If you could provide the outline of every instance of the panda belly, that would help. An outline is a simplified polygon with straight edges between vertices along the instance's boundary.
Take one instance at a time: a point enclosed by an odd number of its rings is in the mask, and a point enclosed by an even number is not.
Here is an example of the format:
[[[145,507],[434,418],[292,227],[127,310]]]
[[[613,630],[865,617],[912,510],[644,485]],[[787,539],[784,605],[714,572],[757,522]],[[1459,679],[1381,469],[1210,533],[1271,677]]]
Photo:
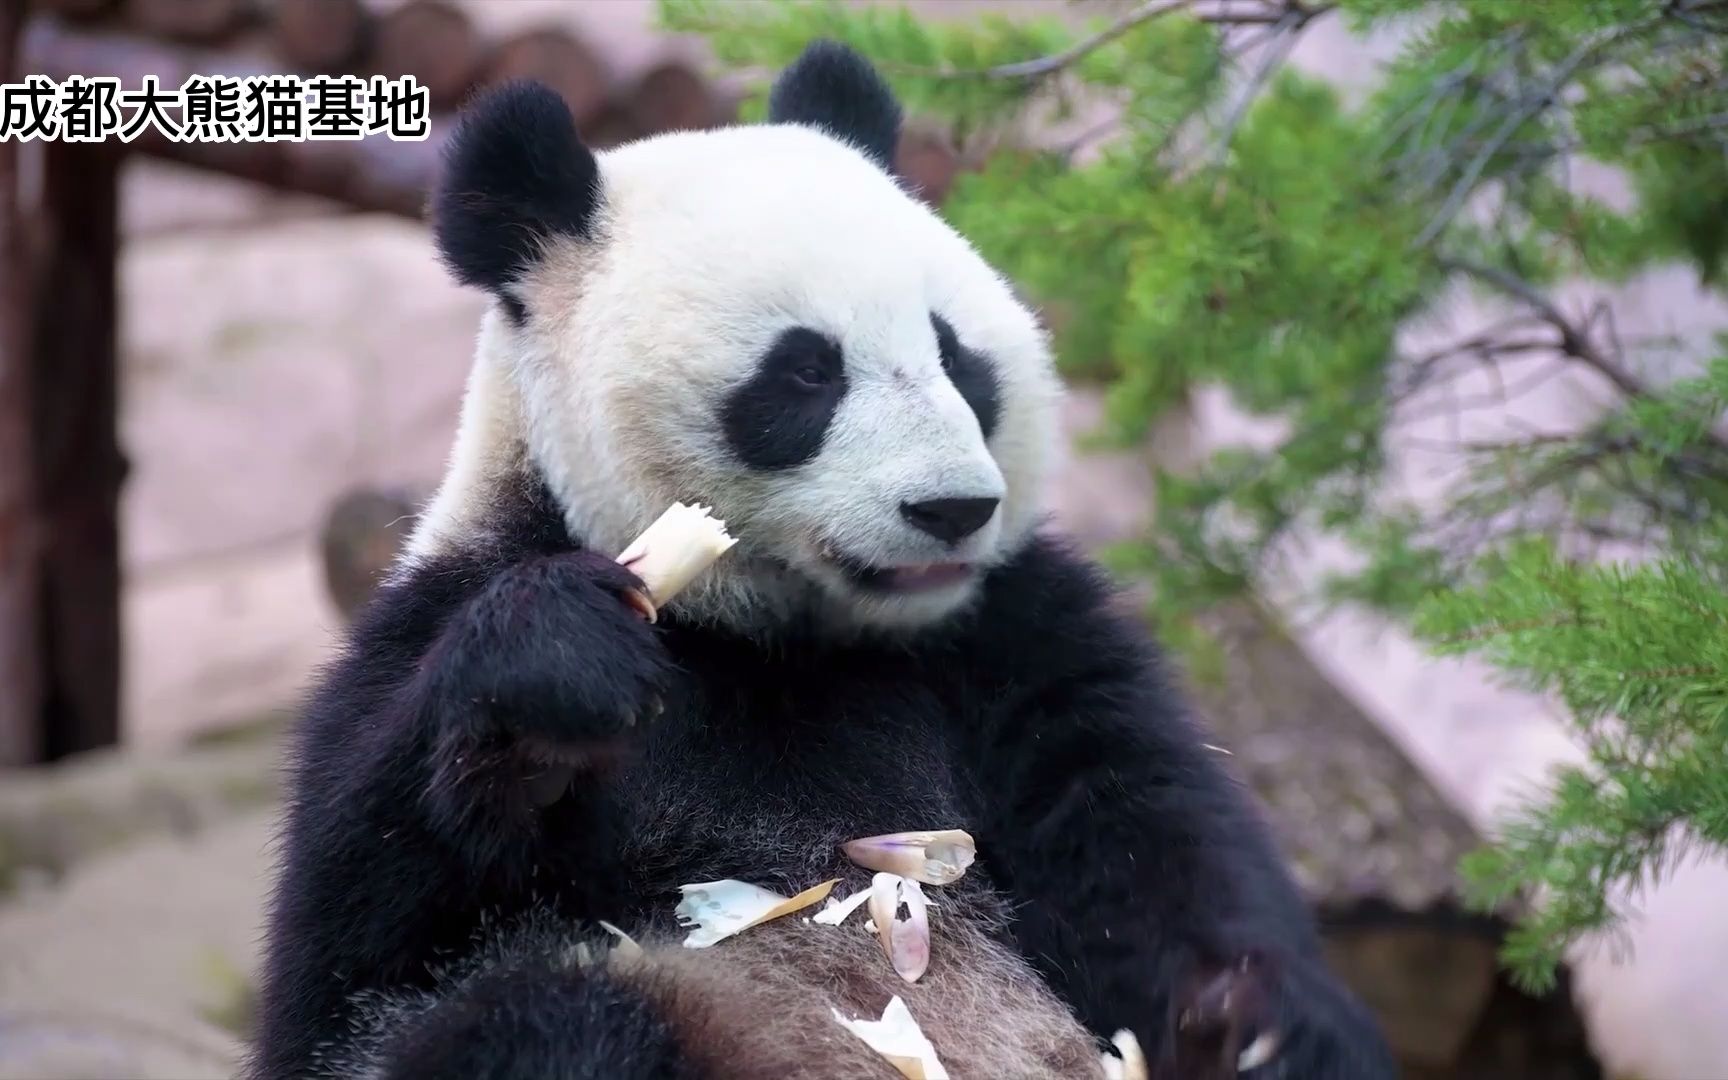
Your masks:
[[[439,973],[436,987],[368,995],[357,1001],[348,1039],[322,1048],[312,1076],[337,1080],[376,1080],[388,1074],[386,1048],[394,1037],[490,973],[526,966],[573,979],[607,979],[643,997],[670,1029],[681,1054],[701,1076],[724,1080],[794,1077],[900,1078],[898,1070],[834,1018],[877,1019],[895,995],[902,999],[953,1080],[1104,1080],[1099,1045],[1016,951],[996,936],[990,904],[942,895],[931,915],[932,952],[928,970],[913,984],[896,975],[860,909],[839,928],[815,923],[802,912],[753,928],[706,949],[683,948],[682,933],[661,924],[625,926],[641,951],[607,948],[604,935],[585,931],[544,909],[491,931],[473,952]],[[863,884],[851,879],[836,891]]]
[[[992,932],[985,904],[933,890],[937,907],[931,913],[932,955],[927,973],[910,985],[895,973],[860,909],[839,927],[816,924],[803,912],[757,927],[705,949],[685,949],[676,937],[662,934],[641,941],[642,955],[614,952],[608,961],[609,974],[644,993],[673,1027],[680,1045],[705,1076],[740,1080],[770,1076],[898,1077],[897,1070],[836,1020],[834,1015],[875,1020],[894,996],[901,997],[954,1080],[1103,1077],[1097,1044],[1022,958]],[[857,879],[845,881],[836,892],[864,885]]]
[[[833,1017],[877,1019],[894,996],[901,997],[955,1080],[1102,1077],[1098,1045],[1014,947],[1008,934],[1010,907],[981,858],[957,883],[927,889],[932,952],[927,972],[910,985],[895,972],[860,907],[840,927],[814,923],[814,907],[744,931],[705,949],[688,949],[666,899],[615,919],[644,949],[640,959],[613,953],[611,972],[654,1000],[705,1074],[718,1077],[899,1076],[895,1069]],[[840,847],[852,838],[908,829],[968,827],[931,724],[895,725],[896,710],[883,709],[868,724],[852,718],[822,726],[823,735],[776,742],[772,764],[752,738],[762,727],[714,720],[680,730],[676,720],[662,728],[637,768],[622,776],[614,791],[633,826],[623,862],[633,868],[630,897],[677,897],[679,886],[730,877],[761,884],[787,895],[837,877],[832,896],[841,899],[869,887],[872,874],[848,861]],[[891,769],[868,769],[867,761],[893,761]]]
[[[931,955],[927,972],[910,985],[896,973],[860,908],[839,927],[813,923],[814,908],[782,917],[701,949],[687,949],[675,915],[680,886],[723,879],[744,880],[788,895],[833,878],[838,899],[870,886],[871,872],[848,861],[842,845],[853,838],[912,829],[971,828],[927,690],[889,670],[892,694],[853,684],[836,693],[721,695],[715,681],[678,694],[618,771],[590,779],[586,796],[613,828],[600,837],[571,834],[557,842],[607,844],[609,872],[583,889],[590,899],[573,905],[548,881],[527,909],[479,915],[475,950],[439,971],[428,989],[369,996],[358,1005],[353,1039],[326,1052],[324,1076],[374,1076],[393,1032],[405,1031],[491,973],[528,967],[563,978],[608,980],[648,1003],[701,1076],[721,1078],[802,1077],[899,1077],[899,1071],[834,1017],[877,1020],[894,997],[901,998],[954,1080],[1102,1079],[1099,1045],[1014,946],[1009,930],[1012,901],[996,886],[986,857],[950,886],[928,887]],[[602,919],[624,930],[642,951],[608,950]]]

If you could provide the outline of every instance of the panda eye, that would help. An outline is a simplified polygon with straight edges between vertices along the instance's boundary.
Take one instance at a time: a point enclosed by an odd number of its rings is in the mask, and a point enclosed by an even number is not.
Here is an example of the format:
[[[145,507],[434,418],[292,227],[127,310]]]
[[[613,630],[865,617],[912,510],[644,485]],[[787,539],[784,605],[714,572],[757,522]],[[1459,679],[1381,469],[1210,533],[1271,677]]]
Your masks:
[[[827,336],[800,326],[785,332],[776,341],[762,362],[761,374],[781,393],[819,397],[830,396],[846,383],[840,344]]]
[[[951,326],[939,316],[932,313],[931,320],[936,335],[941,369],[946,373],[952,376],[960,351],[959,342]]]

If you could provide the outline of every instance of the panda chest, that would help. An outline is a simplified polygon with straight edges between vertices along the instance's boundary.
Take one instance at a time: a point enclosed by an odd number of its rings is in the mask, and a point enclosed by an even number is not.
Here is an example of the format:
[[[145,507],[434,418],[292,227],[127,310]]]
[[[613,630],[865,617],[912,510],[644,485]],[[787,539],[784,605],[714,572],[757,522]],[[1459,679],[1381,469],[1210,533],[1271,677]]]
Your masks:
[[[839,846],[857,837],[900,831],[970,827],[952,744],[953,720],[938,689],[892,669],[864,678],[788,675],[770,669],[712,673],[687,669],[687,676],[668,699],[663,716],[645,736],[640,756],[616,778],[612,795],[620,809],[628,864],[668,878],[640,884],[654,891],[690,882],[731,878],[801,886],[851,870]]]

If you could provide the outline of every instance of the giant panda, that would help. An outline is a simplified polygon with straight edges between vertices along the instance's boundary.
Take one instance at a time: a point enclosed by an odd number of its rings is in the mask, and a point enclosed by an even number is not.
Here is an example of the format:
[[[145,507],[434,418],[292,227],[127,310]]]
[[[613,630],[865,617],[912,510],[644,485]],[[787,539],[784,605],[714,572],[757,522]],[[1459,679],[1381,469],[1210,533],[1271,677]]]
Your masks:
[[[1104,576],[1043,525],[1039,503],[1059,390],[1043,331],[1006,282],[891,173],[902,110],[870,64],[843,46],[818,42],[778,77],[766,123],[661,135],[597,154],[584,147],[560,99],[533,83],[499,87],[471,103],[453,137],[432,209],[436,245],[457,279],[491,294],[446,476],[394,568],[312,694],[292,746],[289,803],[270,918],[252,1075],[404,1078],[897,1077],[896,1068],[834,1017],[875,1018],[900,995],[954,1078],[1102,1077],[1104,1039],[1132,1031],[1158,1075],[1370,1079],[1394,1074],[1377,1026],[1324,965],[1314,925],[1251,804],[1207,749],[1135,621],[1120,614]],[[841,897],[871,882],[840,850],[856,836],[961,827],[977,837],[976,864],[933,896],[931,966],[914,984],[899,978],[865,928],[784,917],[705,949],[684,948],[674,911],[682,884],[735,878],[789,894],[834,877]],[[674,500],[708,505],[740,542],[651,624],[626,599],[641,584],[616,556]],[[638,945],[610,952],[608,923]]]

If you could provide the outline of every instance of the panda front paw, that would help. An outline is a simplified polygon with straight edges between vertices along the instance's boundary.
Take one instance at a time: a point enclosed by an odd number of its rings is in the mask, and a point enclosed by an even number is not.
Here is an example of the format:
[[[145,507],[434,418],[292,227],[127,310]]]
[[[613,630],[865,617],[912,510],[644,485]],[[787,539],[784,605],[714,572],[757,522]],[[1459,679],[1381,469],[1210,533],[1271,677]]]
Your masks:
[[[523,763],[523,782],[555,790],[559,772],[608,764],[627,749],[634,731],[655,716],[672,665],[664,646],[631,597],[643,584],[630,570],[595,552],[575,552],[531,560],[500,571],[455,617],[426,661],[428,674],[438,681],[430,694],[443,714],[440,724],[446,759],[502,746]],[[556,796],[530,790],[535,802]]]
[[[1259,954],[1248,952],[1229,965],[1200,971],[1175,1004],[1169,1077],[1185,1080],[1272,1080],[1278,1078],[1325,1080],[1393,1080],[1398,1070],[1372,1018],[1325,974],[1283,965]]]

